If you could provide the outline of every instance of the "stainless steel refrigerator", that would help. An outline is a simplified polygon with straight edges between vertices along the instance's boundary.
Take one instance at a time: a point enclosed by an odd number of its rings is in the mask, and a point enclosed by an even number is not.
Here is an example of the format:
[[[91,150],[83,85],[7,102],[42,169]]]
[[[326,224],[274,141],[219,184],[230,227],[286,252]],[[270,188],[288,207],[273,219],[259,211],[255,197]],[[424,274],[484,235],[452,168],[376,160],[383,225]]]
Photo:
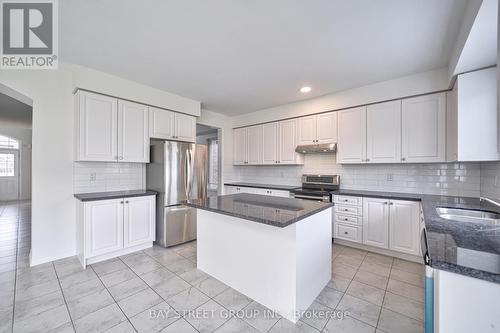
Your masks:
[[[207,198],[208,163],[207,158],[207,146],[205,145],[159,140],[151,140],[150,161],[146,168],[146,176],[147,188],[158,192],[156,207],[156,243],[161,246],[168,247],[196,239],[196,209],[182,205],[181,202],[188,199]]]

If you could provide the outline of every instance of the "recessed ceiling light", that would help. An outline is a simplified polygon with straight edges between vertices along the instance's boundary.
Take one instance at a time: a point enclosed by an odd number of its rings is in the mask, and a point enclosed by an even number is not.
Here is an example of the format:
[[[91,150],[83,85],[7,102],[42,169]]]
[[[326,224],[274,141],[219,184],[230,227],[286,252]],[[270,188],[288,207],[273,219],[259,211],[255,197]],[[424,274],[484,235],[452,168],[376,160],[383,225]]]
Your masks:
[[[301,88],[300,91],[302,93],[309,93],[311,91],[311,87],[307,86],[305,86]]]

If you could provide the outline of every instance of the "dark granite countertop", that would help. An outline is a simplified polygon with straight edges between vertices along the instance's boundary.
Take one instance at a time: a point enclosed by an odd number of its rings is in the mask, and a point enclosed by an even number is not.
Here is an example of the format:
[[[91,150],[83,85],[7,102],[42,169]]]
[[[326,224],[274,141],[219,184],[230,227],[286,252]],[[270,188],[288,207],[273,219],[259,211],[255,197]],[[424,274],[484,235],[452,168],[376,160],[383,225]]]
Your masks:
[[[402,193],[366,191],[348,190],[333,191],[332,194],[407,200],[421,201],[427,233],[428,248],[431,267],[492,282],[500,283],[500,225],[493,225],[485,223],[477,223],[454,221],[444,219],[439,216],[436,210],[437,207],[459,208],[490,211],[500,213],[500,207],[478,198]]]
[[[230,186],[247,187],[260,188],[289,191],[295,189],[302,187],[300,186],[283,185],[263,184],[252,183],[242,182],[233,182],[229,183],[226,183],[223,185]]]
[[[222,214],[282,228],[295,223],[303,219],[333,206],[333,203],[328,203],[296,199],[253,194],[239,193],[238,194],[210,197],[206,199],[198,199],[186,201],[185,204],[192,207]]]
[[[128,197],[135,197],[144,196],[157,195],[157,191],[147,190],[129,190],[127,191],[122,191],[100,192],[74,194],[74,197],[81,201],[91,201],[106,200],[123,198]]]

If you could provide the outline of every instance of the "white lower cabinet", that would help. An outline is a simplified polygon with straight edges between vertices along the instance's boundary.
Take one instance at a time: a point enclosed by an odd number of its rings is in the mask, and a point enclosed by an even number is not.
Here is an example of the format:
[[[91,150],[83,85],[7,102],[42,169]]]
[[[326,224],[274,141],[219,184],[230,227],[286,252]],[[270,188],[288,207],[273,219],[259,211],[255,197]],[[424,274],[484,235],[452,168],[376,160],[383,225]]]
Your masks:
[[[406,253],[414,255],[419,255],[420,249],[420,208],[418,202],[410,201],[392,200],[390,201],[389,218],[389,248],[392,250]]]
[[[78,256],[83,266],[143,249],[151,246],[155,238],[155,196],[141,196],[143,197],[122,198],[118,199],[78,202],[77,207],[78,220],[77,233],[77,248]]]
[[[273,196],[280,197],[290,197],[290,192],[285,190],[278,190],[262,188],[244,187],[228,185],[226,185],[225,188],[225,194],[248,193]]]
[[[388,233],[389,221],[389,203],[387,199],[365,198],[363,204],[363,244],[384,248],[388,248],[388,239],[389,237]]]
[[[416,201],[398,200],[393,200],[369,197],[359,197],[335,195],[334,198],[335,208],[333,230],[334,238],[398,252],[416,256],[420,256],[420,234],[422,227],[421,210],[420,203]]]

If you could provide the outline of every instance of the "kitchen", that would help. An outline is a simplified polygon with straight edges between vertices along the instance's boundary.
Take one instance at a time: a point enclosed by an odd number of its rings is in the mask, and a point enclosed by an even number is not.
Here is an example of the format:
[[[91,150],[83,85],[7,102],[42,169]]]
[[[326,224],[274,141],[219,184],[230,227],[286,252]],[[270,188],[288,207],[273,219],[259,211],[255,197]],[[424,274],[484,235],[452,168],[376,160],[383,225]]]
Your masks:
[[[382,4],[317,1],[309,4],[224,4],[200,6],[178,2],[141,5],[122,0],[119,10],[110,3],[58,1],[60,61],[57,70],[0,70],[0,93],[33,105],[32,200],[2,201],[0,219],[5,225],[0,240],[2,296],[0,332],[387,332],[498,332],[500,328],[500,259],[498,226],[500,219],[500,139],[498,107],[498,3],[494,0],[424,1],[420,3],[391,1]],[[135,27],[138,18],[151,23]],[[129,59],[147,59],[148,63],[133,63]]]

